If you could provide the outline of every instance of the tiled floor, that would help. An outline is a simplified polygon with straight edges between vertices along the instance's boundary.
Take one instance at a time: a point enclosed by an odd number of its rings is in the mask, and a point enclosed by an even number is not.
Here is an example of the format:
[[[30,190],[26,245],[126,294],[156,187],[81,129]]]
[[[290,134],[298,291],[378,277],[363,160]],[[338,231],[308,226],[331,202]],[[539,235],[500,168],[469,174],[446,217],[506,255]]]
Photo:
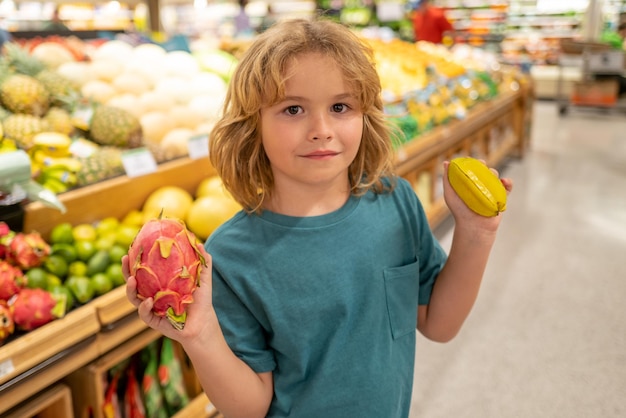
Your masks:
[[[418,337],[412,418],[609,418],[626,417],[626,115],[604,114],[574,109],[561,119],[553,102],[535,102],[531,150],[524,159],[511,161],[502,168],[503,174],[514,179],[515,184],[478,300],[460,335],[449,344],[437,344]],[[449,245],[449,229],[444,226],[436,231],[444,245]]]

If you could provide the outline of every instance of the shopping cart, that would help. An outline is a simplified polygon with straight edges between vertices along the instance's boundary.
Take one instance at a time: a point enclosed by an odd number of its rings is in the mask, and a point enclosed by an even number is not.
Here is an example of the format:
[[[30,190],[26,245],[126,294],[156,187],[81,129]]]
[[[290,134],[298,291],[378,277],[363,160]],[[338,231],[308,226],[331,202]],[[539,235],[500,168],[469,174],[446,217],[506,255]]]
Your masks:
[[[626,103],[622,103],[618,100],[619,86],[619,79],[625,72],[625,66],[624,51],[612,49],[609,44],[568,40],[561,42],[561,53],[558,60],[558,74],[556,99],[560,115],[565,115],[571,106],[609,110],[620,109],[626,109]],[[574,82],[570,89],[566,89],[564,75],[564,71],[569,68],[580,68],[580,80]]]

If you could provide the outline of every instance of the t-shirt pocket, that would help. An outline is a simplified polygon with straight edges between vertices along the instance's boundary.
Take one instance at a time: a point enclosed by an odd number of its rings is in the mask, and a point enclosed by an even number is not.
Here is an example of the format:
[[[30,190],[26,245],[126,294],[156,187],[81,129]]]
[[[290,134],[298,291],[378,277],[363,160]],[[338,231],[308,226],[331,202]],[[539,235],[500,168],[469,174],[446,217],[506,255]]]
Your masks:
[[[386,301],[392,335],[395,339],[415,331],[417,324],[417,315],[419,288],[419,265],[417,261],[411,264],[398,267],[384,269],[383,274],[385,282]]]

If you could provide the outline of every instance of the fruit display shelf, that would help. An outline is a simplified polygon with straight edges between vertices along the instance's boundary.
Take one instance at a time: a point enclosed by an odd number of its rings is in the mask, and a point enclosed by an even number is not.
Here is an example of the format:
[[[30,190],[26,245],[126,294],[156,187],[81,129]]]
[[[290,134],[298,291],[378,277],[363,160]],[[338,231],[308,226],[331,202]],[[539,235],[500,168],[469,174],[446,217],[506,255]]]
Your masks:
[[[120,346],[146,330],[146,326],[138,318],[133,307],[126,299],[124,287],[119,287],[71,311],[63,317],[9,341],[0,347],[0,415],[24,403],[41,391]],[[176,185],[192,193],[203,179],[215,173],[207,157],[197,159],[183,158],[161,164],[155,172],[137,177],[122,176],[101,182],[91,186],[63,193],[59,197],[68,210],[65,214],[36,202],[30,203],[25,207],[24,231],[39,231],[47,240],[53,227],[61,222],[80,223],[92,223],[108,216],[122,217],[131,209],[140,208],[150,193],[164,185]],[[194,410],[203,409],[210,412],[208,398],[200,396],[194,399],[190,408]]]
[[[139,320],[132,305],[126,299],[123,285],[70,312],[64,317],[0,346],[0,415],[24,405],[41,392],[86,368],[102,363],[102,359],[114,352],[116,358],[129,355],[141,345],[156,338],[156,334]],[[441,191],[442,161],[457,156],[467,155],[485,159],[489,165],[497,166],[509,156],[523,156],[529,140],[533,94],[532,84],[528,83],[500,93],[495,99],[476,105],[465,118],[439,127],[408,142],[396,151],[396,172],[411,182],[423,203],[432,228],[449,216]],[[131,210],[141,208],[148,195],[159,187],[166,185],[176,185],[192,193],[201,181],[215,173],[207,156],[200,159],[183,158],[160,164],[156,172],[132,178],[122,176],[61,194],[60,199],[68,209],[65,214],[38,203],[29,203],[25,208],[24,231],[38,231],[47,239],[54,226],[62,222],[78,223],[91,223],[110,216],[121,218]],[[208,399],[200,392],[181,416],[211,416],[214,412]],[[72,385],[72,396],[78,399],[88,395],[80,391],[83,385]]]
[[[522,157],[529,143],[532,111],[533,89],[531,84],[526,84],[515,90],[503,92],[495,99],[479,104],[469,112],[465,119],[454,121],[439,127],[407,143],[398,150],[396,160],[396,172],[411,182],[423,205],[432,228],[440,224],[449,214],[443,198],[442,179],[443,172],[442,162],[458,156],[470,156],[485,160],[489,166],[497,167],[509,156]]]

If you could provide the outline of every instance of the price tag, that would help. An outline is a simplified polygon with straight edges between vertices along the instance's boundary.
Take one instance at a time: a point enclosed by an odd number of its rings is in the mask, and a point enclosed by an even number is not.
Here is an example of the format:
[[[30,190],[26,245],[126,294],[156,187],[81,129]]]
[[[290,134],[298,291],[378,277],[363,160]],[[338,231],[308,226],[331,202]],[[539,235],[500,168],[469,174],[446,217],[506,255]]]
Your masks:
[[[71,115],[72,123],[80,129],[86,131],[89,129],[89,125],[93,116],[94,111],[91,106],[79,106],[73,111]]]
[[[15,369],[13,363],[11,359],[8,359],[0,363],[0,378],[1,378],[12,373]]]
[[[70,146],[70,151],[72,155],[79,157],[86,158],[92,155],[98,148],[98,146],[91,142],[83,138],[80,138],[73,141]]]
[[[202,134],[200,135],[192,136],[188,141],[187,145],[188,147],[188,154],[191,159],[199,159],[205,157],[209,155],[208,140],[208,134]]]
[[[135,177],[151,173],[157,171],[157,164],[151,152],[146,148],[138,148],[129,150],[122,153],[122,161],[127,177]]]

